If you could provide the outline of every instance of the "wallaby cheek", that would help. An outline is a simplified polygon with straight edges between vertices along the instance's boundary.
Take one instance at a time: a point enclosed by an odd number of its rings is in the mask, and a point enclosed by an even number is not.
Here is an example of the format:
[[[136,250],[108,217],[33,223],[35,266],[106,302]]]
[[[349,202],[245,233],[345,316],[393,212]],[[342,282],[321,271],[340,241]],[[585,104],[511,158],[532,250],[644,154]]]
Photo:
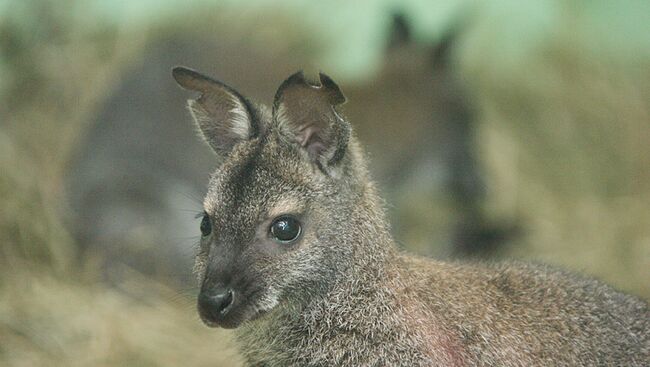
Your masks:
[[[283,268],[282,287],[287,298],[302,297],[325,287],[333,278],[330,273],[331,268],[325,264],[329,264],[328,255],[328,251],[322,247],[315,245],[298,250],[290,255]]]

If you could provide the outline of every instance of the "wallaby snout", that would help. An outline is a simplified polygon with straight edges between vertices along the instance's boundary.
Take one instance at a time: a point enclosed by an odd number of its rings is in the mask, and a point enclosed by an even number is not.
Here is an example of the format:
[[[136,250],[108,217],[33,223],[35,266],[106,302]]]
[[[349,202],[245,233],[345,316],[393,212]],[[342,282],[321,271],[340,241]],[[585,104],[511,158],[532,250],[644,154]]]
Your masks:
[[[228,317],[235,304],[235,292],[230,288],[218,288],[214,289],[202,289],[198,298],[198,305],[199,313],[203,321],[210,326],[216,326],[220,325],[226,327],[230,324],[228,322]]]
[[[200,291],[197,300],[197,306],[200,317],[205,324],[211,327],[236,328],[241,322],[241,317],[245,312],[242,300],[250,296],[247,292],[250,288],[246,279],[240,271],[236,277],[232,265],[234,262],[233,257],[223,256],[215,259],[211,259],[211,263],[207,267],[205,274],[202,281]]]

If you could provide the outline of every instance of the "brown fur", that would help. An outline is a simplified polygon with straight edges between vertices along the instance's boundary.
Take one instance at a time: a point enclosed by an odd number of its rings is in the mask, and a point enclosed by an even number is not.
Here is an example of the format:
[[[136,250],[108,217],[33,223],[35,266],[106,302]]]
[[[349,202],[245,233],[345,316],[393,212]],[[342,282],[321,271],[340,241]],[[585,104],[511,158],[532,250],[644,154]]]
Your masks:
[[[192,71],[178,67],[173,73],[180,85],[203,94],[190,105],[204,136],[223,162],[212,177],[204,206],[214,230],[203,239],[196,267],[203,293],[226,285],[236,292],[231,311],[219,321],[201,314],[208,325],[236,328],[241,351],[251,366],[542,366],[611,365],[644,366],[650,359],[650,312],[645,301],[625,295],[597,282],[541,266],[514,263],[495,265],[445,263],[413,257],[400,252],[390,235],[382,204],[366,170],[364,157],[349,126],[336,109],[342,98],[327,98],[340,92],[330,79],[321,74],[320,83],[308,83],[300,73],[289,78],[280,88],[272,111],[249,102],[228,87]],[[304,234],[292,245],[281,245],[268,238],[269,223],[282,210],[300,219]],[[248,116],[247,136],[232,133],[213,137],[212,132],[231,128],[231,116]],[[200,101],[230,106],[208,110]],[[291,104],[283,104],[283,94],[291,97]]]

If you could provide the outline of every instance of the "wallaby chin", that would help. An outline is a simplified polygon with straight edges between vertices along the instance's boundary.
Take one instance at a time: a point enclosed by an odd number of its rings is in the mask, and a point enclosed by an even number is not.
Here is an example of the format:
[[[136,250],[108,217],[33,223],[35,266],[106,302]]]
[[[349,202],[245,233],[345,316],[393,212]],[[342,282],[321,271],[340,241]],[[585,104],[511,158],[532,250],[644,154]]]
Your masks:
[[[199,310],[202,322],[207,326],[212,328],[235,329],[239,328],[248,323],[263,319],[267,313],[272,310],[268,310],[244,309],[235,311],[231,314],[218,319],[203,316]]]
[[[365,162],[350,126],[339,109],[346,98],[330,77],[320,73],[317,82],[311,82],[300,72],[289,77],[278,90],[271,110],[253,103],[225,84],[185,68],[174,68],[174,76],[182,87],[198,92],[200,96],[189,104],[199,131],[218,156],[220,164],[209,182],[201,225],[201,244],[196,259],[196,270],[201,288],[198,299],[198,311],[207,326],[235,328],[241,350],[250,366],[468,366],[578,366],[607,365],[646,366],[650,360],[650,312],[647,303],[598,282],[545,267],[514,263],[491,266],[437,262],[400,253],[390,235],[381,202],[366,171]]]

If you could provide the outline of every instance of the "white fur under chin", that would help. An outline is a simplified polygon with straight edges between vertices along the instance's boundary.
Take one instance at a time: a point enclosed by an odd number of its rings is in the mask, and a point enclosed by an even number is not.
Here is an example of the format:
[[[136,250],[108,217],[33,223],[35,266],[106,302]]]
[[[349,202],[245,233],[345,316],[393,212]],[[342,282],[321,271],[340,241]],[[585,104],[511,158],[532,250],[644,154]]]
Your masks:
[[[279,293],[271,289],[265,296],[261,301],[256,303],[255,308],[257,312],[266,312],[270,311],[274,308],[279,304]]]

